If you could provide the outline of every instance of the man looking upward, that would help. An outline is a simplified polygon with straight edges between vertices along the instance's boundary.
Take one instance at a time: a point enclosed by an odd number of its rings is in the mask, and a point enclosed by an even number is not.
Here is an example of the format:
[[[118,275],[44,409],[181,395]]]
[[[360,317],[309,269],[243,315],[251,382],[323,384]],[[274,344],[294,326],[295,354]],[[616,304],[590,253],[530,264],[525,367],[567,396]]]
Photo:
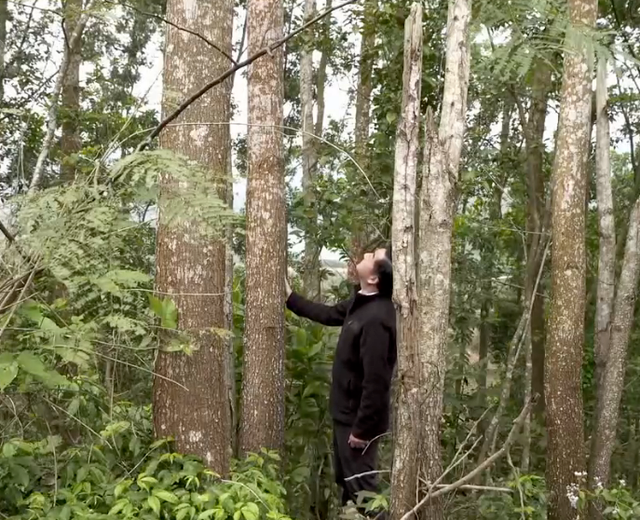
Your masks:
[[[332,383],[330,395],[330,410],[333,420],[334,469],[336,481],[342,489],[342,501],[344,506],[351,499],[355,504],[360,491],[377,491],[377,479],[374,473],[351,479],[349,477],[376,470],[378,445],[378,437],[387,431],[389,424],[390,394],[391,379],[396,360],[396,317],[392,299],[393,285],[391,248],[380,248],[374,252],[365,254],[363,259],[356,267],[359,286],[352,297],[333,306],[312,302],[293,292],[287,282],[287,307],[296,314],[324,325],[342,327],[335,354],[332,371]]]

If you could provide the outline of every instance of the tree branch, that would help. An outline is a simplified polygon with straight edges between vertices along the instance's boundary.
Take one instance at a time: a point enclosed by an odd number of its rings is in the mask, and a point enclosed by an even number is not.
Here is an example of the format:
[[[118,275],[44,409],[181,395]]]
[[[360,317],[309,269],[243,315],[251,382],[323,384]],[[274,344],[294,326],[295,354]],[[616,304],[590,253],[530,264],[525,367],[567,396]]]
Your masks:
[[[107,3],[114,5],[119,5],[130,9],[142,15],[150,17],[158,20],[181,31],[188,33],[200,39],[210,46],[215,49],[235,65],[237,65],[237,61],[229,54],[222,49],[216,44],[201,34],[186,27],[181,26],[161,16],[141,9],[133,5],[123,2],[115,2],[111,0],[103,0]]]
[[[505,454],[513,443],[520,429],[531,409],[537,399],[537,395],[526,403],[519,415],[514,422],[511,430],[502,447],[473,470],[453,483],[444,486],[433,493],[430,493],[426,496],[415,506],[400,519],[402,520],[408,520],[430,501],[440,496],[465,486],[478,475],[480,474]]]
[[[66,74],[68,69],[70,50],[75,47],[75,42],[80,38],[89,17],[89,11],[93,5],[91,3],[84,12],[80,16],[63,54],[63,58],[59,73],[52,93],[50,107],[48,113],[47,130],[43,141],[42,148],[38,157],[33,173],[29,189],[29,193],[33,193],[38,188],[41,181],[45,163],[50,151],[57,126],[57,120],[58,104]]]
[[[265,47],[243,61],[238,63],[216,78],[212,80],[181,103],[179,107],[161,121],[146,139],[138,146],[136,151],[141,151],[145,149],[150,145],[151,141],[159,135],[165,127],[173,121],[193,103],[214,87],[220,84],[239,70],[249,65],[261,57],[272,52],[331,13],[355,2],[357,0],[347,0],[339,4],[324,11],[294,31],[268,46]]]

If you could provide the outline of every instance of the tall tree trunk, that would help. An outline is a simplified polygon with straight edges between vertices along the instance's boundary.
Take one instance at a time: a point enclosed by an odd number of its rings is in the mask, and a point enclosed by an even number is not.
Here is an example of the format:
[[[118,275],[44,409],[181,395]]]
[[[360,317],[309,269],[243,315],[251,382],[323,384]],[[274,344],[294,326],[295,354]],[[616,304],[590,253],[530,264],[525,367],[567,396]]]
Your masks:
[[[263,447],[276,449],[282,447],[284,422],[284,288],[287,234],[285,216],[285,194],[282,132],[284,87],[283,53],[281,49],[254,62],[249,68],[248,85],[248,112],[249,116],[246,254],[246,315],[242,417],[240,445],[243,452],[256,451]],[[282,37],[284,18],[282,0],[248,0],[248,51],[250,55],[266,45]]]
[[[492,230],[482,252],[482,264],[484,268],[484,281],[482,285],[482,300],[480,312],[479,341],[479,357],[478,364],[480,372],[478,383],[478,404],[479,412],[483,413],[486,405],[487,373],[489,362],[489,351],[491,332],[491,316],[493,292],[494,263],[496,235]],[[500,141],[500,154],[503,159],[508,152],[511,119],[513,106],[511,102],[505,101],[503,108]],[[493,222],[499,221],[502,217],[502,186],[505,182],[494,182],[489,209],[489,219]],[[485,421],[480,426],[479,431],[484,433]]]
[[[544,301],[539,291],[535,291],[534,287],[541,268],[541,248],[546,230],[543,225],[545,209],[544,152],[544,133],[549,93],[551,88],[551,68],[546,59],[540,57],[535,60],[533,76],[532,99],[528,119],[522,110],[520,115],[525,137],[527,180],[527,248],[524,296],[526,301],[532,301],[531,314],[525,337],[525,402],[534,395],[538,396],[533,409],[539,417],[543,414],[545,406],[544,393]],[[520,466],[524,473],[529,472],[531,439],[531,415],[525,419],[523,427],[523,450]]]
[[[8,12],[8,0],[0,0],[0,106],[4,100],[4,87],[5,65],[5,55],[7,30]]]
[[[395,157],[392,230],[392,246],[394,254],[394,300],[398,317],[397,345],[398,349],[398,384],[395,390],[394,450],[393,459],[391,519],[397,520],[414,505],[418,468],[416,455],[419,451],[419,434],[414,430],[419,408],[419,368],[416,364],[418,349],[418,310],[416,262],[415,255],[417,231],[416,221],[417,173],[419,144],[422,59],[423,40],[422,33],[422,7],[415,2],[405,23],[404,52],[403,90],[401,113],[397,129]]]
[[[317,234],[315,229],[317,224],[317,213],[315,209],[314,185],[317,162],[316,152],[317,148],[317,142],[314,133],[315,129],[313,114],[313,58],[314,42],[313,33],[308,31],[305,36],[310,39],[305,41],[301,52],[300,69],[300,89],[302,132],[302,187],[307,229],[304,234],[305,245],[304,249],[302,278],[305,293],[309,298],[316,299],[320,294],[319,259],[319,248],[317,242]],[[314,18],[316,11],[316,0],[305,0],[304,11],[304,18],[306,22]]]
[[[553,520],[568,520],[576,518],[577,510],[572,507],[567,491],[571,485],[576,483],[576,472],[584,472],[586,468],[584,448],[583,408],[581,384],[582,355],[584,343],[584,319],[586,295],[585,216],[586,158],[590,131],[592,66],[592,57],[582,37],[572,36],[571,31],[565,40],[564,75],[561,93],[561,104],[557,145],[553,171],[554,187],[552,210],[552,287],[545,361],[545,386],[547,429],[548,433],[547,484],[549,491],[549,506],[548,519]],[[597,0],[569,0],[570,20],[574,27],[594,27],[597,12]]]
[[[317,108],[315,129],[315,133],[318,138],[322,137],[324,128],[325,100],[325,91],[327,79],[327,68],[330,54],[330,50],[325,47],[322,51],[316,77],[316,100]],[[330,37],[331,15],[327,15],[320,25],[320,29],[323,41],[328,41]],[[326,0],[325,5],[325,10],[331,9],[333,4],[332,0]]]
[[[71,50],[75,48],[76,42],[81,40],[81,36],[88,21],[92,7],[93,9],[93,2],[89,2],[83,12],[79,13],[73,31],[66,34],[66,43],[63,54],[62,59],[53,90],[50,97],[46,120],[46,129],[39,154],[32,175],[28,191],[31,194],[37,191],[41,186],[45,172],[45,167],[54,139],[55,133],[58,127],[58,121],[60,98],[70,64]]]
[[[375,23],[378,4],[378,0],[365,0],[363,7],[363,16],[362,20],[358,80],[356,95],[355,118],[355,159],[364,171],[369,171],[369,156],[367,148],[371,121],[371,101],[373,89],[372,75],[375,58]],[[370,239],[370,232],[358,223],[352,232],[350,251],[354,264],[361,260]],[[350,264],[350,278],[355,276],[354,265]]]
[[[236,360],[234,335],[230,334],[227,340],[227,368],[228,400],[230,412],[230,434],[232,455],[236,456],[238,452],[237,442],[238,438],[237,432],[238,422],[236,375]],[[234,225],[229,225],[227,230],[226,241],[225,274],[225,310],[225,329],[233,333],[234,329],[234,253],[233,245],[234,233]],[[229,153],[227,159],[227,204],[232,209],[234,204],[233,183],[233,172],[232,153]]]
[[[167,171],[161,178],[160,215],[156,255],[156,287],[161,298],[166,294],[176,303],[179,315],[178,328],[190,334],[197,349],[190,355],[159,350],[156,362],[156,373],[185,386],[187,390],[166,379],[157,377],[154,382],[154,421],[158,437],[174,436],[178,451],[200,455],[209,467],[222,475],[228,471],[231,452],[231,415],[228,403],[229,352],[224,338],[213,329],[222,329],[226,326],[225,311],[226,251],[224,238],[212,241],[211,237],[203,234],[198,221],[190,220],[168,226],[163,215],[182,187],[183,179],[179,182]],[[227,183],[226,175],[231,145],[228,125],[206,125],[207,122],[229,121],[231,82],[227,81],[205,95],[181,115],[177,124],[166,129],[160,139],[161,146],[185,155],[207,167],[211,173],[211,182],[219,183],[219,196],[224,200]],[[170,26],[167,30],[165,55],[163,111],[170,112],[175,104],[175,92],[192,92],[200,88],[207,77],[221,73],[228,68],[227,58],[200,40]],[[197,3],[184,0],[168,0],[166,17],[178,26],[188,27],[204,35],[229,53],[232,47],[233,2],[229,0],[203,0]]]
[[[446,348],[448,337],[451,282],[451,255],[453,220],[456,206],[455,191],[458,179],[465,127],[470,64],[469,26],[471,17],[471,0],[450,0],[448,10],[445,72],[440,124],[437,130],[431,116],[427,117],[425,137],[425,158],[420,206],[419,281],[419,299],[420,303],[418,363],[419,371],[416,378],[421,386],[410,390],[416,392],[420,405],[419,430],[412,429],[413,434],[419,436],[421,445],[418,457],[420,462],[419,475],[428,482],[434,482],[442,472],[440,436],[446,363]],[[438,499],[430,502],[424,509],[424,518],[437,520],[443,518],[443,501]]]
[[[83,7],[83,0],[65,0],[64,11],[64,18],[65,45],[69,45],[68,50],[68,66],[62,87],[61,98],[61,132],[60,147],[62,155],[61,168],[61,180],[65,185],[75,180],[77,157],[73,156],[82,149],[78,120],[80,112],[80,86],[79,75],[82,58],[81,53],[82,47],[83,31],[81,31],[78,38],[70,45],[69,38],[75,29]]]
[[[621,396],[623,392],[627,349],[634,320],[634,312],[637,294],[637,288],[640,271],[640,199],[638,199],[632,210],[629,223],[624,258],[616,293],[610,344],[599,390],[595,424],[589,472],[589,485],[594,486],[600,483],[606,487],[609,477],[611,457],[615,446]]]
[[[610,138],[609,119],[607,105],[608,101],[607,88],[607,58],[600,58],[598,65],[598,70],[596,96],[597,111],[596,132],[596,181],[600,239],[598,273],[596,314],[595,319],[595,346],[596,380],[598,387],[598,393],[604,391],[601,379],[606,365],[611,335],[611,328],[615,291],[616,240],[611,179],[610,152]]]
[[[528,199],[527,206],[527,232],[528,230],[526,275],[525,284],[525,300],[529,295],[534,299],[528,335],[530,344],[527,354],[527,363],[531,365],[531,394],[540,396],[533,407],[537,414],[541,415],[545,409],[544,390],[544,360],[545,356],[544,321],[544,300],[539,294],[531,294],[540,267],[538,263],[541,259],[540,250],[543,234],[546,230],[543,225],[545,218],[544,142],[544,133],[548,101],[551,88],[552,70],[546,59],[539,57],[535,62],[533,75],[532,100],[528,120],[521,114],[525,137]]]
[[[610,159],[610,136],[607,106],[607,59],[601,58],[598,65],[597,96],[597,121],[596,164],[600,237],[600,258],[598,280],[598,295],[596,311],[596,361],[598,390],[594,433],[589,468],[589,484],[592,488],[599,484],[606,485],[609,477],[610,463],[615,444],[620,401],[624,385],[625,363],[630,331],[633,323],[640,262],[640,200],[636,201],[627,226],[628,231],[622,268],[617,290],[615,286],[615,226],[613,218]],[[596,517],[597,511],[591,511],[592,517]]]

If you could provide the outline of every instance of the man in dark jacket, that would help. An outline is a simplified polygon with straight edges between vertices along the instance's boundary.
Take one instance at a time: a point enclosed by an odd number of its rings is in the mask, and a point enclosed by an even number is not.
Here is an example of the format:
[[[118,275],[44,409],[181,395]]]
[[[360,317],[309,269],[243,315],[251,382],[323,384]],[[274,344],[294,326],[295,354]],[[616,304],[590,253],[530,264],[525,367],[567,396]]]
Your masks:
[[[314,303],[291,291],[287,284],[288,297],[286,306],[297,315],[328,326],[342,326],[333,364],[330,398],[330,409],[334,424],[334,466],[336,481],[341,488],[343,505],[352,500],[355,504],[359,491],[377,491],[376,465],[378,441],[380,436],[386,432],[389,426],[390,390],[392,375],[396,360],[396,319],[392,296],[393,287],[392,276],[391,250],[382,248],[367,254],[356,267],[359,283],[358,289],[352,297],[333,306]]]

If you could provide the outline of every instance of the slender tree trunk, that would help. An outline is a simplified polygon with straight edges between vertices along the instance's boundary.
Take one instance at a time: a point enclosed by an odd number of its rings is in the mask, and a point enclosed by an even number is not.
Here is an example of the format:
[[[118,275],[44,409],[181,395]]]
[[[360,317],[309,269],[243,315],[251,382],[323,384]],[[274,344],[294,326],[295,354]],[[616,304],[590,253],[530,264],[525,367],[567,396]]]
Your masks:
[[[525,300],[531,291],[540,267],[537,263],[541,257],[539,253],[540,244],[543,239],[545,216],[544,143],[544,133],[549,93],[551,89],[551,67],[546,59],[538,58],[534,64],[532,95],[532,101],[528,121],[524,119],[524,114],[521,114],[525,131],[528,200],[527,205],[527,229],[528,233],[525,290]],[[544,361],[545,355],[544,334],[544,300],[539,294],[533,295],[533,306],[529,330],[530,349],[528,349],[527,357],[531,365],[531,394],[539,396],[534,408],[537,414],[541,415],[545,409],[544,390]]]
[[[238,450],[237,442],[238,438],[237,432],[238,422],[236,376],[236,361],[234,335],[234,251],[233,247],[234,229],[233,225],[228,225],[226,238],[225,277],[225,329],[232,332],[227,339],[227,366],[228,400],[230,412],[230,430],[231,448],[233,456],[237,456]],[[227,204],[232,209],[234,202],[233,184],[232,153],[229,153],[227,159]]]
[[[315,207],[314,185],[317,162],[317,142],[314,134],[315,128],[313,114],[313,56],[314,44],[313,33],[307,32],[305,36],[309,39],[304,42],[301,53],[300,68],[300,89],[302,132],[302,186],[307,228],[304,234],[305,246],[304,250],[302,275],[305,294],[310,298],[314,299],[320,296],[319,255],[320,251],[317,242],[317,214]],[[316,14],[316,0],[305,0],[304,11],[304,17],[305,21],[311,20]]]
[[[482,301],[480,312],[479,339],[479,347],[478,368],[479,372],[478,381],[478,407],[480,415],[486,407],[486,398],[489,362],[489,351],[491,332],[490,320],[491,308],[491,301],[485,296]],[[485,295],[486,286],[485,286],[482,290]]]
[[[221,474],[228,472],[231,451],[231,415],[228,403],[229,351],[224,337],[213,330],[226,327],[225,306],[226,252],[224,238],[214,240],[203,232],[198,221],[188,219],[178,224],[166,225],[164,215],[185,182],[174,179],[169,171],[161,176],[160,216],[156,255],[156,286],[161,298],[168,293],[177,306],[179,317],[178,327],[190,335],[196,349],[191,355],[159,349],[156,362],[156,373],[185,386],[187,391],[171,381],[157,377],[154,382],[154,418],[156,433],[159,437],[174,436],[178,451],[199,455],[211,469]],[[183,154],[207,167],[211,173],[211,182],[219,183],[219,193],[222,200],[226,198],[228,159],[231,146],[228,125],[195,125],[187,124],[228,121],[230,117],[231,81],[226,81],[194,103],[178,120],[161,134],[160,146]],[[215,52],[205,43],[173,27],[167,27],[164,78],[163,111],[169,113],[176,102],[175,93],[196,91],[209,76],[218,74],[227,69],[228,61],[221,53]],[[215,42],[227,52],[231,52],[233,4],[230,0],[206,0],[196,3],[179,0],[169,0],[166,17],[177,25],[191,28]]]
[[[615,254],[616,246],[611,183],[609,122],[607,108],[607,59],[601,58],[598,65],[597,94],[597,122],[596,163],[600,240],[600,254],[598,280],[598,295],[596,311],[596,347],[595,351],[598,389],[595,424],[589,468],[589,486],[594,487],[599,484],[606,485],[609,477],[610,463],[615,444],[620,402],[624,384],[625,362],[630,333],[633,322],[640,263],[640,200],[636,202],[630,216],[623,263],[617,290],[615,286]],[[592,509],[591,515],[594,519],[598,513]]]
[[[524,301],[522,315],[515,333],[508,347],[507,364],[504,379],[502,383],[500,396],[497,408],[487,428],[479,456],[479,463],[483,463],[486,457],[495,452],[496,445],[499,431],[499,423],[501,418],[507,407],[510,395],[510,391],[514,376],[515,370],[522,347],[526,344],[527,334],[531,314],[533,306],[531,294]],[[545,260],[547,250],[545,250],[539,263],[540,267],[534,285],[532,293],[537,291],[538,286]]]
[[[557,146],[553,170],[554,186],[552,209],[552,296],[549,316],[545,363],[545,386],[547,429],[548,433],[547,484],[549,491],[548,519],[553,520],[568,520],[576,518],[577,510],[572,507],[567,491],[571,485],[577,483],[576,473],[586,470],[584,447],[583,408],[581,384],[582,355],[584,343],[584,320],[586,295],[585,216],[586,160],[590,132],[592,59],[583,38],[568,33],[565,43],[564,72]],[[570,19],[574,27],[594,27],[597,12],[597,0],[569,0]]]
[[[375,58],[375,23],[378,4],[378,0],[365,0],[363,7],[364,11],[360,33],[361,37],[358,79],[358,85],[356,93],[355,120],[355,159],[364,171],[369,171],[369,156],[367,148],[371,122],[371,101],[373,89],[372,75]],[[352,231],[352,240],[350,245],[351,255],[355,263],[360,261],[370,240],[370,231],[357,225]],[[354,265],[350,265],[350,277],[355,276]]]
[[[5,55],[7,30],[8,12],[8,4],[7,0],[0,0],[0,107],[4,100],[4,88],[5,66]]]
[[[248,111],[249,115],[246,256],[246,317],[242,416],[240,445],[243,452],[256,451],[263,447],[275,449],[281,448],[284,437],[284,282],[286,271],[286,245],[285,194],[282,132],[284,87],[283,52],[279,49],[255,62],[249,67],[248,86]],[[249,55],[282,36],[284,19],[282,0],[248,0],[248,37]]]
[[[330,52],[326,47],[322,52],[316,76],[316,106],[317,104],[315,131],[316,136],[321,137],[324,129],[325,99],[325,91],[327,79],[327,69]],[[323,40],[327,41],[330,37],[331,15],[327,15],[319,27],[322,35]],[[325,10],[331,9],[333,4],[332,0],[327,0],[325,4]]]
[[[482,285],[482,300],[480,312],[479,365],[480,371],[478,394],[478,407],[481,414],[486,406],[487,373],[489,362],[489,352],[491,333],[491,315],[493,295],[494,262],[496,234],[491,230],[490,237],[482,250],[484,271],[484,281]],[[503,109],[500,139],[500,153],[503,158],[508,152],[507,148],[509,143],[510,126],[513,104],[505,101]],[[489,209],[489,219],[493,222],[499,221],[502,217],[502,187],[495,181]],[[483,432],[487,422],[480,423],[479,432]]]
[[[61,131],[60,147],[62,156],[61,167],[61,181],[65,184],[73,182],[76,174],[77,157],[73,157],[82,149],[78,118],[80,113],[80,80],[79,75],[82,58],[81,54],[82,46],[83,30],[81,29],[79,36],[68,48],[68,68],[63,82],[61,96]],[[64,11],[65,20],[64,27],[66,38],[65,44],[69,43],[69,38],[75,29],[82,10],[83,0],[65,0]]]
[[[420,437],[420,475],[428,482],[434,482],[442,472],[440,436],[446,363],[446,348],[448,337],[451,282],[451,255],[453,220],[456,206],[455,195],[465,129],[470,60],[469,27],[471,16],[471,0],[450,0],[448,9],[445,74],[440,124],[437,131],[431,115],[427,119],[425,138],[425,156],[420,208],[419,281],[420,314],[419,319],[419,375],[420,429],[414,433]],[[424,518],[437,520],[443,518],[443,501],[434,499],[424,508]]]
[[[621,396],[623,392],[627,349],[634,320],[634,312],[637,294],[637,288],[640,271],[640,199],[635,202],[630,218],[623,263],[616,293],[610,344],[606,363],[602,375],[602,384],[599,392],[589,472],[589,484],[595,487],[599,482],[606,487],[609,477],[611,457],[615,446]]]
[[[540,416],[544,413],[544,301],[539,292],[534,290],[536,279],[541,268],[540,262],[541,258],[540,249],[546,231],[543,226],[545,208],[544,155],[544,132],[549,92],[551,88],[551,68],[546,60],[541,57],[536,59],[534,66],[531,109],[527,120],[524,113],[520,114],[525,137],[527,178],[527,242],[526,271],[524,295],[525,300],[532,302],[531,314],[525,337],[525,402],[534,395],[538,396],[534,406],[534,411]],[[529,472],[531,439],[531,415],[525,418],[523,429],[523,449],[520,467],[524,473]]]
[[[58,125],[58,117],[60,98],[63,87],[70,63],[71,54],[70,52],[75,46],[77,41],[81,39],[82,33],[89,19],[90,11],[93,7],[93,3],[91,1],[84,11],[79,16],[71,33],[67,34],[67,38],[60,67],[52,93],[50,97],[50,102],[47,114],[47,119],[46,130],[38,157],[32,175],[28,192],[33,193],[39,189],[44,177],[45,164],[48,159],[50,151]]]
[[[395,392],[394,448],[393,461],[391,518],[397,520],[415,504],[418,469],[419,436],[415,429],[419,411],[419,368],[416,363],[418,351],[418,308],[415,240],[417,236],[416,215],[417,172],[418,162],[423,38],[422,33],[422,7],[415,2],[405,23],[404,49],[403,93],[400,119],[397,127],[394,178],[392,244],[394,255],[394,297],[398,318],[398,374]]]
[[[611,327],[615,292],[616,240],[611,179],[610,152],[610,138],[609,119],[607,105],[608,101],[607,88],[607,58],[600,58],[598,65],[598,71],[596,96],[597,100],[596,173],[596,181],[600,238],[599,249],[597,296],[595,323],[595,346],[596,380],[598,387],[598,393],[605,391],[601,379],[606,365],[611,336]]]

